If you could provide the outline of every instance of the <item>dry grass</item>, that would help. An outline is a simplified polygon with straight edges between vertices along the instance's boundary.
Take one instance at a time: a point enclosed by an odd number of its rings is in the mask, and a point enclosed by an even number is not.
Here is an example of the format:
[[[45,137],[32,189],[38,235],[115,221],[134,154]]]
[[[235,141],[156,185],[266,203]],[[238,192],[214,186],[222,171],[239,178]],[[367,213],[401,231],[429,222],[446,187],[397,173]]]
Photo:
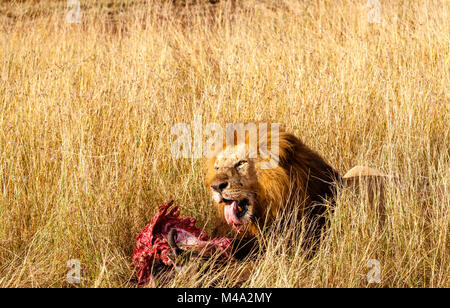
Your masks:
[[[99,1],[82,1],[82,24],[68,24],[65,20],[65,1],[3,1],[0,5],[0,244],[0,287],[49,287],[70,286],[65,280],[68,259],[81,260],[82,287],[136,287],[130,261],[135,236],[150,220],[158,204],[174,198],[185,215],[192,215],[209,228],[213,210],[204,186],[200,160],[172,159],[169,149],[175,137],[169,131],[176,122],[192,123],[195,114],[202,114],[204,123],[267,120],[281,123],[320,153],[342,173],[357,164],[370,165],[401,179],[400,183],[388,182],[385,195],[388,218],[384,227],[380,229],[365,201],[346,191],[341,192],[326,240],[312,259],[307,259],[301,249],[286,250],[279,237],[266,235],[267,252],[259,256],[256,269],[244,287],[449,287],[449,181],[450,177],[449,130],[449,6],[447,1],[382,1],[382,24],[369,24],[367,17],[366,1],[261,1],[251,0],[173,8],[169,3],[134,1],[125,6]],[[368,259],[378,259],[381,264],[381,284],[368,284],[366,278]],[[173,285],[196,286],[200,281],[179,278]],[[229,286],[234,279],[221,280],[220,285]],[[206,286],[213,273],[201,279]],[[297,232],[287,228],[284,233]]]

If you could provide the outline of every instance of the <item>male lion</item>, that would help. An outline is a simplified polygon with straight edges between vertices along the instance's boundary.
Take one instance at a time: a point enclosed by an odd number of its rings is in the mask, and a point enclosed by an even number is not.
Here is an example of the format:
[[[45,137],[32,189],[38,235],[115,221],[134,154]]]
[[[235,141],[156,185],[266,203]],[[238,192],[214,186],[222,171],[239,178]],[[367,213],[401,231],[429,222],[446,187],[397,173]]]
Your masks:
[[[213,202],[217,208],[220,222],[216,227],[215,234],[220,235],[225,235],[234,229],[239,241],[253,239],[264,226],[269,226],[281,212],[294,210],[293,206],[297,207],[299,219],[304,217],[308,226],[305,234],[315,241],[326,221],[324,215],[327,210],[323,200],[332,198],[335,193],[336,185],[341,179],[338,173],[318,154],[310,149],[295,136],[280,129],[278,136],[278,157],[274,168],[264,169],[261,164],[268,162],[259,151],[256,153],[250,149],[248,135],[244,142],[226,146],[207,161],[206,183],[211,192]],[[271,136],[268,132],[264,142],[271,144]],[[258,138],[258,150],[261,147]]]

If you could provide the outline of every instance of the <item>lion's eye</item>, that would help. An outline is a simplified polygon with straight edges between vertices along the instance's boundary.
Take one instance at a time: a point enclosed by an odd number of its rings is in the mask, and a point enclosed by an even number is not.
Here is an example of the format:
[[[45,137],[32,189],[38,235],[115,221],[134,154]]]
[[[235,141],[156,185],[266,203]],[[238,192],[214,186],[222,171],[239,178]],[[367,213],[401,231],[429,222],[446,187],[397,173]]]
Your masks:
[[[215,170],[218,170],[220,168],[218,166],[214,166]]]
[[[237,168],[238,168],[248,163],[246,162],[248,161],[242,160],[244,161],[240,161],[234,166]]]

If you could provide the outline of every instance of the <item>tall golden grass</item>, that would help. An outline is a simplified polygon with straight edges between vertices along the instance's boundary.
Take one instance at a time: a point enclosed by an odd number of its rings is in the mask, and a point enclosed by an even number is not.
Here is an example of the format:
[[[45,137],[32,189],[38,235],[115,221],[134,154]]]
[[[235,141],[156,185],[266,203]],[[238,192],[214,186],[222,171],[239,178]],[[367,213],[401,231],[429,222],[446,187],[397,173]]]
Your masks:
[[[322,155],[342,173],[358,164],[377,168],[398,181],[387,181],[385,190],[387,220],[381,228],[366,201],[349,190],[341,191],[324,240],[315,255],[309,259],[301,249],[286,249],[284,235],[297,232],[297,227],[286,227],[280,236],[262,235],[266,250],[257,257],[255,267],[244,287],[449,287],[449,202],[450,153],[449,142],[449,3],[445,1],[381,1],[381,23],[370,23],[365,0],[265,1],[222,1],[214,5],[207,3],[173,5],[170,1],[135,1],[127,3],[81,0],[81,23],[66,22],[66,1],[2,1],[0,8],[0,287],[136,287],[131,258],[135,236],[149,222],[158,204],[174,198],[185,216],[197,216],[199,224],[210,230],[214,212],[203,179],[200,159],[173,159],[169,149],[176,137],[170,133],[175,123],[192,123],[195,115],[202,115],[203,122],[273,121],[284,125]],[[210,272],[200,277],[178,277],[170,286],[207,286],[217,272]],[[66,281],[69,259],[79,259],[81,263],[81,283],[73,286]],[[381,283],[367,283],[369,259],[380,260]],[[233,276],[216,281],[218,286],[233,286]]]

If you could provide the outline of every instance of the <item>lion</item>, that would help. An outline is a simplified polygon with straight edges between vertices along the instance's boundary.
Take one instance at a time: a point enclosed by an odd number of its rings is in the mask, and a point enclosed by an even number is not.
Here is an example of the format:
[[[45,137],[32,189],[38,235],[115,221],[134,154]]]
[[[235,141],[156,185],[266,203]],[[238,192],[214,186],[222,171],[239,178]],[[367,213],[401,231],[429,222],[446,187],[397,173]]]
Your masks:
[[[309,224],[308,233],[315,234],[322,228],[325,222],[324,214],[326,210],[324,200],[331,200],[336,190],[336,183],[341,180],[339,173],[324,160],[319,154],[312,150],[296,137],[280,129],[277,137],[278,145],[278,154],[273,168],[263,168],[263,164],[267,162],[267,156],[260,152],[254,153],[249,145],[249,137],[245,138],[244,142],[227,145],[207,161],[206,184],[209,189],[221,223],[216,226],[215,233],[219,235],[229,234],[230,229],[234,230],[240,239],[253,239],[264,226],[271,225],[278,215],[293,206],[297,206],[301,217],[305,217]],[[267,148],[271,141],[271,133],[259,132],[260,137],[264,134],[265,138],[258,138],[257,149]],[[264,140],[265,146],[260,145],[260,139]]]
[[[248,134],[243,142],[226,145],[206,161],[206,184],[211,194],[212,201],[217,210],[219,221],[214,230],[216,236],[230,235],[230,231],[240,243],[254,242],[258,233],[266,227],[271,225],[281,213],[295,210],[299,219],[304,218],[307,223],[306,234],[307,243],[314,244],[319,241],[321,231],[327,223],[326,215],[327,207],[333,206],[337,187],[346,181],[358,176],[356,171],[343,177],[316,152],[311,149],[295,136],[281,129],[278,134],[278,154],[273,168],[263,168],[263,164],[267,162],[267,155],[259,151],[252,150],[249,144]],[[263,142],[266,143],[262,148],[266,148],[271,142],[272,135],[258,130],[259,136],[266,136]],[[249,253],[249,249],[242,249],[241,257],[245,257]],[[257,149],[261,148],[260,137]]]

